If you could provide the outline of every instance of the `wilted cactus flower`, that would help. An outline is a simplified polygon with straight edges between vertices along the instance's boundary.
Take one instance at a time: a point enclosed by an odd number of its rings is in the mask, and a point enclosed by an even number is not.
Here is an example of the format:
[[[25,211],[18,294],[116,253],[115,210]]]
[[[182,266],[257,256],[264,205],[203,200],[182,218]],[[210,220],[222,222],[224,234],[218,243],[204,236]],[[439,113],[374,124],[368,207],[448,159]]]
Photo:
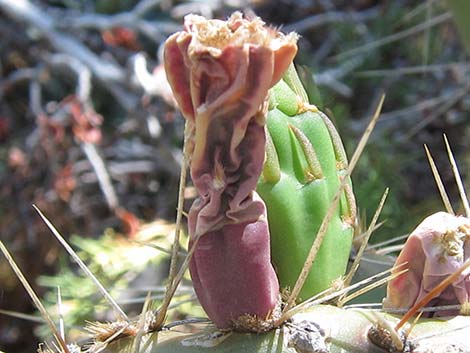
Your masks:
[[[278,281],[270,260],[270,241],[265,204],[254,190],[262,170],[265,156],[265,122],[268,90],[279,80],[292,61],[296,53],[296,34],[285,35],[265,25],[259,18],[246,19],[237,11],[227,21],[209,20],[192,14],[185,17],[184,30],[173,35],[166,42],[164,60],[168,79],[183,114],[189,123],[191,151],[191,177],[199,195],[189,211],[190,246],[196,246],[190,265],[190,272],[198,298],[209,317],[220,328],[233,328],[241,317],[268,319],[278,302],[279,292]]]
[[[383,303],[385,308],[410,308],[438,285],[442,281],[461,267],[466,260],[470,259],[470,219],[460,216],[456,216],[443,212],[438,212],[428,217],[411,233],[397,259],[395,265],[406,264],[396,270],[397,272],[407,267],[408,271],[388,283],[387,296]],[[470,271],[467,269],[461,273],[457,280],[434,298],[428,305],[432,307],[439,306],[462,304],[470,300]],[[437,311],[436,316],[456,315],[459,311]]]

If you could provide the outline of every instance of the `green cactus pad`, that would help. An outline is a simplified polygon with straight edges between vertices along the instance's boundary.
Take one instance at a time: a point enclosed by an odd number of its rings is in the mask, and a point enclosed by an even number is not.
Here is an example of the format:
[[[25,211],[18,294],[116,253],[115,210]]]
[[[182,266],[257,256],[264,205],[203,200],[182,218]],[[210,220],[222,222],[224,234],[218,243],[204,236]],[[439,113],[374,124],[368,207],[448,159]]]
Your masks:
[[[148,335],[144,337],[140,346],[139,353],[277,353],[321,352],[330,353],[380,353],[388,351],[398,352],[394,347],[390,347],[386,337],[371,339],[372,328],[388,326],[393,327],[400,318],[380,311],[344,309],[326,305],[318,305],[296,315],[292,318],[292,322],[272,331],[263,334],[237,333],[231,333],[224,339],[220,339],[222,332],[208,329],[192,334],[181,334],[173,332],[162,332],[157,335]],[[425,352],[468,352],[468,336],[470,332],[470,318],[465,316],[458,316],[445,319],[419,319],[404,343],[412,349],[407,351]],[[135,351],[135,339],[118,339],[107,347],[106,352],[113,353],[131,353]],[[300,340],[293,335],[296,331],[306,333]],[[307,324],[310,330],[302,330]]]

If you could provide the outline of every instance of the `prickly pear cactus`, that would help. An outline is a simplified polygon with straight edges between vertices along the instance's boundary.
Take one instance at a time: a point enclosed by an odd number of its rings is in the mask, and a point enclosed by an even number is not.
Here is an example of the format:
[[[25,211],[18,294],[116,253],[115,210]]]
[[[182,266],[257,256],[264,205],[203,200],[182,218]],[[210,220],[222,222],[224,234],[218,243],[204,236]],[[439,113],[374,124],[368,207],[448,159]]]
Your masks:
[[[156,343],[155,337],[150,337],[148,342],[142,342],[140,353],[242,353],[345,353],[426,352],[431,353],[470,352],[468,341],[470,333],[469,317],[459,316],[446,319],[422,319],[411,329],[395,331],[391,327],[398,322],[398,318],[386,313],[369,310],[348,310],[326,305],[319,305],[295,316],[281,328],[263,334],[231,333],[212,330],[193,334],[180,334],[170,337],[163,333],[159,335],[159,344]],[[109,353],[133,353],[132,340],[119,340],[108,347]]]
[[[267,122],[267,134],[266,159],[263,173],[258,183],[257,191],[266,203],[271,236],[272,259],[277,272],[281,287],[293,288],[324,217],[338,191],[347,167],[347,158],[340,138],[329,118],[310,103],[293,66],[272,91]],[[329,225],[328,230],[312,268],[300,294],[300,299],[305,299],[322,291],[331,286],[332,282],[344,275],[351,248],[354,225],[356,221],[355,202],[349,181],[342,192],[341,201]]]

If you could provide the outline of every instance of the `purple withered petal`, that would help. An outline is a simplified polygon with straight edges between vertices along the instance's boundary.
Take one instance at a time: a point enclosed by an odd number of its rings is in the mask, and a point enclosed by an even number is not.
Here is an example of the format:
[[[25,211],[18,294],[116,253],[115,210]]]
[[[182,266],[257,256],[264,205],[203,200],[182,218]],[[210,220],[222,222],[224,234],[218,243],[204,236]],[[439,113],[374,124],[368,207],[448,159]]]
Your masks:
[[[185,65],[184,58],[182,54],[189,45],[191,38],[188,36],[184,38],[177,38],[177,34],[175,34],[169,38],[165,44],[165,63],[169,62],[175,69],[169,71],[166,64],[165,66],[165,70],[168,82],[169,82],[174,94],[174,96],[183,114],[187,118],[194,118],[194,113],[190,95],[189,80],[189,68]]]
[[[384,308],[409,308],[419,301],[442,281],[462,266],[470,257],[470,219],[463,217],[459,217],[443,212],[439,212],[428,217],[412,232],[397,259],[395,265],[406,263],[405,267],[409,270],[388,283],[387,296],[384,301]],[[462,304],[470,300],[470,270],[465,270],[454,283],[434,298],[428,306],[436,306]],[[436,312],[436,315],[455,315],[455,311]]]
[[[207,233],[201,237],[198,243],[190,265],[190,269],[194,287],[202,305],[213,322],[220,328],[229,328],[241,315],[248,314],[263,319],[275,308],[279,295],[279,288],[277,278],[270,261],[268,224],[266,218],[262,217],[254,222],[244,222],[225,225],[220,229]],[[261,199],[255,197],[253,201],[254,206],[258,207],[261,214],[265,214],[265,207]]]
[[[262,319],[267,318],[277,304],[279,293],[278,281],[270,260],[270,244],[265,205],[255,192],[256,185],[262,170],[265,153],[265,122],[268,90],[279,80],[292,61],[297,51],[295,34],[284,35],[268,27],[258,18],[247,20],[238,11],[226,21],[208,20],[200,16],[190,15],[185,18],[185,30],[172,35],[167,41],[165,48],[165,67],[168,79],[183,114],[190,124],[191,162],[191,177],[199,195],[189,211],[190,246],[196,245],[190,264],[190,272],[198,298],[209,316],[219,328],[230,328],[237,319],[246,314]]]

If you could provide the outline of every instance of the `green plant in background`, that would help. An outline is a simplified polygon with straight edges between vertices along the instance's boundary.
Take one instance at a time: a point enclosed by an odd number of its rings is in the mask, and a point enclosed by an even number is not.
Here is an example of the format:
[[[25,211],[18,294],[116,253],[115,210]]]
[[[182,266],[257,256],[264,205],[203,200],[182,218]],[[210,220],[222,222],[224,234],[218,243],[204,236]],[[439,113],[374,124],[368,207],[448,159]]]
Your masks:
[[[293,65],[278,84],[273,88],[270,99],[270,109],[267,122],[267,137],[266,160],[262,176],[259,181],[257,189],[267,206],[271,237],[272,258],[282,287],[293,288],[307,257],[316,235],[345,175],[348,162],[341,140],[334,126],[325,114],[310,102]],[[356,220],[356,207],[351,184],[348,176],[348,183],[342,191],[341,202],[329,224],[327,233],[300,294],[300,299],[306,299],[328,288],[345,273],[349,257]]]
[[[108,290],[113,297],[117,298],[118,303],[126,307],[127,311],[139,311],[146,295],[150,292],[154,305],[159,305],[163,299],[164,289],[161,285],[164,279],[165,274],[163,270],[169,258],[169,249],[171,244],[174,225],[158,220],[141,227],[132,239],[128,238],[109,229],[101,236],[97,238],[88,238],[74,235],[70,239],[70,244],[78,250],[78,254],[92,272]],[[72,339],[83,334],[79,328],[90,318],[103,321],[108,320],[109,310],[107,304],[102,298],[95,285],[89,278],[78,272],[76,267],[68,264],[63,264],[59,273],[52,276],[41,276],[37,283],[49,289],[44,296],[45,303],[52,313],[60,312],[67,329],[68,336]],[[202,311],[195,301],[190,299],[195,295],[190,287],[176,293],[180,302],[187,301],[184,306],[180,306],[172,313],[170,317],[179,317],[188,315],[195,316],[202,315]],[[39,330],[40,336],[45,338],[51,333],[46,325],[42,325]],[[60,308],[57,307],[58,288],[60,290],[61,302]]]
[[[470,54],[470,23],[469,19],[470,15],[470,2],[466,0],[448,0],[448,4],[451,10],[462,41],[467,51],[467,54]]]

